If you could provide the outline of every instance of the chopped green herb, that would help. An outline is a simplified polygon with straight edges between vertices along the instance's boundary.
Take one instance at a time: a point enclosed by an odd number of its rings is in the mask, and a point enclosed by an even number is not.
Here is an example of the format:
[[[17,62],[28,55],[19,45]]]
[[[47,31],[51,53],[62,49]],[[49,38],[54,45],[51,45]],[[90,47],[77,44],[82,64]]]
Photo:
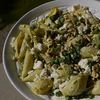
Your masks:
[[[54,94],[59,97],[60,96],[62,96],[62,93],[59,91]]]

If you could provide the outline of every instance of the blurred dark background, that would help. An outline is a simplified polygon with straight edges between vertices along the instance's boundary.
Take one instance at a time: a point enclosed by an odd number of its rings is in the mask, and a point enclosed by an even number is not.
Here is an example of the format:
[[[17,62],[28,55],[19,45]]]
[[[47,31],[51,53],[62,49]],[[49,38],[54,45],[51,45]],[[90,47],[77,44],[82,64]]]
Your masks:
[[[28,11],[37,6],[42,4],[46,2],[53,1],[51,0],[0,0],[0,29],[1,29],[5,26],[10,23],[12,23],[19,19],[20,17]]]
[[[0,0],[0,64],[2,61],[2,53],[4,42],[8,34],[8,33],[16,21],[27,12],[35,7],[40,5],[46,2],[53,1],[51,0]]]

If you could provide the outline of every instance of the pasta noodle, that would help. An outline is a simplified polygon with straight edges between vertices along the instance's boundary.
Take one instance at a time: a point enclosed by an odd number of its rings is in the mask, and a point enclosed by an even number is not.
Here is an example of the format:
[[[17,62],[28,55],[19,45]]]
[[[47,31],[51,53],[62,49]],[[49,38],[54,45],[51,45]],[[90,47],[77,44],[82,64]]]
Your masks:
[[[32,69],[33,65],[33,57],[29,50],[27,50],[25,56],[23,67],[22,73],[21,77],[23,78],[27,76],[29,70],[30,71]]]
[[[18,58],[21,46],[24,38],[24,34],[21,32],[20,32],[16,39],[14,43],[15,55],[16,58]]]

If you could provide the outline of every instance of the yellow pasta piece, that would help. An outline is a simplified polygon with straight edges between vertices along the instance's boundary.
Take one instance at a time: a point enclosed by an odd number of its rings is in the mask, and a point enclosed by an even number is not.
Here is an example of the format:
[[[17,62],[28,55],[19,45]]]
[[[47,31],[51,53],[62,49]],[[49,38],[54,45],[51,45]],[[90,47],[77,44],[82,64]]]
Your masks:
[[[22,61],[25,56],[25,54],[27,49],[26,40],[24,39],[22,43],[22,45],[20,49],[20,52],[18,58],[19,61]]]
[[[20,32],[15,41],[14,46],[15,52],[15,56],[17,59],[20,51],[20,50],[24,37],[24,33],[22,32]]]
[[[42,70],[43,69],[37,69],[35,70],[26,77],[22,79],[24,82],[33,82],[36,77],[36,75],[40,75],[40,74]]]
[[[33,57],[30,51],[28,50],[27,49],[24,61],[22,73],[21,78],[25,78],[27,75],[29,70],[30,71],[32,69],[33,65]]]

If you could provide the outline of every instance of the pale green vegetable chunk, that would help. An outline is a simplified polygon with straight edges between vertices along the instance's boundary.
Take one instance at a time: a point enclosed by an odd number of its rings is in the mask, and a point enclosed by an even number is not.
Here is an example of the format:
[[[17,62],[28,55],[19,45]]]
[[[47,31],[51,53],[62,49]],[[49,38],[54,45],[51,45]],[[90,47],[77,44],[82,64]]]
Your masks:
[[[70,65],[64,64],[62,66],[57,69],[58,77],[58,78],[62,78],[66,79],[72,74],[72,70]]]
[[[34,82],[32,88],[31,89],[33,93],[38,94],[46,94],[52,89],[53,83],[51,79],[41,78],[37,78]]]
[[[82,74],[78,74],[80,75],[73,76],[70,80],[63,83],[59,86],[60,90],[64,96],[74,96],[79,95],[84,91],[85,91],[87,83],[88,77],[88,75]],[[84,80],[84,81],[83,82],[83,80]]]
[[[30,71],[33,67],[33,57],[30,51],[28,50],[27,49],[24,61],[22,73],[21,78],[23,78],[27,76],[29,70]]]
[[[54,77],[54,87],[57,88],[59,87],[59,83],[60,84],[64,81],[66,80],[71,76],[72,72],[71,66],[66,64],[64,64],[60,66],[56,71],[52,73],[52,77]]]
[[[96,95],[100,95],[100,80],[96,81],[96,82],[93,89],[92,90],[92,94]]]
[[[87,47],[85,47],[81,48],[81,49],[80,53],[83,58],[90,58],[94,56],[96,56],[98,50],[95,48],[91,46]]]
[[[37,74],[39,76],[42,70],[43,69],[37,69],[35,70],[27,76],[21,80],[25,81],[23,82],[33,82],[36,77]]]

